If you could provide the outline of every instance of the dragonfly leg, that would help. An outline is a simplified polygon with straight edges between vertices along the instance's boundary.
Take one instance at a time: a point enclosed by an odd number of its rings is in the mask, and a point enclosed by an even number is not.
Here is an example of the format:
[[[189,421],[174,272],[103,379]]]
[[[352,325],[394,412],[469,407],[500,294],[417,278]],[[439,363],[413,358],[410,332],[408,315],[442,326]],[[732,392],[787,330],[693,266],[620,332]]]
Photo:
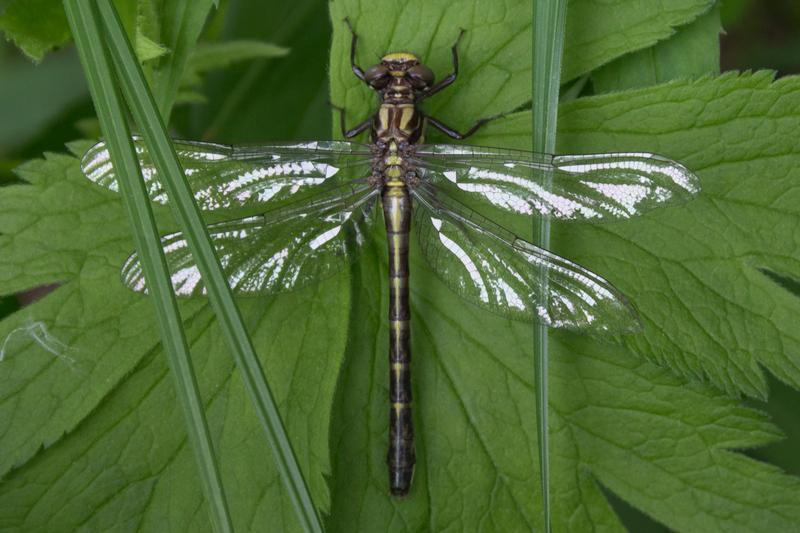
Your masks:
[[[351,44],[350,57],[351,67],[355,75],[362,81],[366,83],[364,72],[361,67],[356,64],[355,60],[357,45],[358,36],[355,32],[349,19],[349,17],[345,17],[344,21],[347,25],[351,33],[352,37]]]
[[[417,99],[418,102],[439,92],[453,83],[457,79],[459,68],[458,53],[457,48],[466,30],[462,29],[458,37],[451,50],[452,54],[452,60],[453,70],[451,73],[435,84]]]
[[[429,124],[453,139],[460,140],[465,139],[471,136],[483,126],[489,122],[504,117],[507,113],[502,113],[493,116],[481,119],[474,123],[466,132],[461,133],[438,120],[428,116],[426,119]]]
[[[372,120],[372,116],[351,129],[347,129],[345,114],[345,108],[337,106],[331,103],[332,108],[339,112],[340,116],[340,124],[341,132],[344,138],[350,139],[360,134],[370,127]]]

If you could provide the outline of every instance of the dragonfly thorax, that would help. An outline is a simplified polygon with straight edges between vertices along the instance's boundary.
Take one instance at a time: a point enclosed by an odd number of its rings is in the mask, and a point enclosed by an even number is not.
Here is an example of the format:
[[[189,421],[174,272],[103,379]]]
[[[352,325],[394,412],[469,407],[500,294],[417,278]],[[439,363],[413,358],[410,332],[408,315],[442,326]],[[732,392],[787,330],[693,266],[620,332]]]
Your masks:
[[[394,142],[398,144],[413,144],[419,142],[422,137],[424,122],[421,114],[413,102],[388,103],[384,102],[373,119],[372,128],[372,142],[383,142],[387,144]]]

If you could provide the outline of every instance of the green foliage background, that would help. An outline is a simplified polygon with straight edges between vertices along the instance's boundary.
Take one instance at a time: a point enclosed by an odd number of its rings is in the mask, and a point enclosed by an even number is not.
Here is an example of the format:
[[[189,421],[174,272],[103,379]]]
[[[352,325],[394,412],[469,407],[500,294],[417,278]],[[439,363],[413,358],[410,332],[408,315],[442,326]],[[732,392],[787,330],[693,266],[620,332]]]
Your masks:
[[[554,333],[551,351],[552,498],[555,530],[652,530],[656,521],[674,530],[791,530],[800,520],[800,467],[782,435],[796,436],[800,358],[797,333],[800,257],[797,243],[800,79],[766,72],[719,74],[720,9],[713,0],[676,0],[672,2],[574,0],[569,3],[559,135],[561,152],[654,150],[684,162],[701,176],[704,192],[696,201],[629,221],[598,225],[553,225],[554,250],[607,276],[637,304],[646,325],[645,333],[614,344],[568,334]],[[5,351],[0,370],[0,530],[208,530],[206,512],[148,302],[119,284],[119,266],[133,247],[118,198],[87,183],[76,163],[90,141],[75,141],[64,154],[60,142],[97,136],[77,61],[68,49],[44,55],[67,40],[58,1],[4,1],[0,28],[41,66],[19,63],[5,49],[0,66],[0,101],[13,102],[0,128],[3,186],[0,190],[0,294],[9,295],[45,284],[63,283],[54,293],[0,321]],[[414,258],[412,291],[419,467],[410,499],[398,503],[387,496],[385,465],[386,409],[385,251],[378,239],[355,269],[316,287],[267,300],[242,299],[242,308],[314,495],[331,531],[526,530],[540,526],[530,325],[511,323],[464,304]],[[462,75],[454,88],[426,104],[429,112],[460,128],[479,116],[522,108],[530,102],[530,5],[524,1],[294,2],[224,2],[205,27],[190,73],[179,79],[169,65],[178,46],[206,16],[199,3],[182,14],[173,8],[180,1],[117,1],[161,101],[206,102],[177,108],[171,124],[177,136],[235,142],[331,137],[329,100],[347,106],[351,122],[367,116],[374,99],[352,76],[346,63],[349,38],[340,20],[348,14],[362,36],[359,59],[365,66],[390,49],[410,49],[425,58],[436,73],[448,71],[450,47],[461,26],[469,30],[462,47]],[[297,527],[235,370],[204,301],[181,302],[237,527],[243,530],[293,530]],[[524,111],[489,126],[474,143],[527,149],[531,132],[530,114]],[[50,353],[23,331],[40,322],[66,347]],[[487,213],[524,234],[531,221]],[[743,2],[734,2],[725,17],[747,12]],[[171,34],[171,27],[186,27],[189,34]],[[236,39],[240,46],[213,47]]]

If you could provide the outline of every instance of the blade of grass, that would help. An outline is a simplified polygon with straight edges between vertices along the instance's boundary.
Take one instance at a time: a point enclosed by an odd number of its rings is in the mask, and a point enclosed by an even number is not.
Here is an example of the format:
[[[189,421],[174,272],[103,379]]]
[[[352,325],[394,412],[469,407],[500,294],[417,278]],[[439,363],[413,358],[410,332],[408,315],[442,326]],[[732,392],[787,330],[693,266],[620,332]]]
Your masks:
[[[98,7],[110,47],[111,54],[124,94],[167,191],[174,216],[186,238],[204,282],[211,303],[224,334],[231,346],[237,365],[276,458],[277,467],[294,506],[301,526],[307,531],[322,531],[321,523],[277,409],[276,404],[219,263],[199,211],[185,182],[182,171],[160,115],[112,3],[99,1]]]
[[[535,0],[533,4],[533,57],[532,72],[533,106],[532,115],[533,125],[532,148],[533,152],[555,153],[556,143],[557,108],[558,104],[566,17],[566,0]],[[539,452],[544,530],[548,533],[551,529],[549,466],[548,400],[548,336],[547,327],[543,325],[534,325],[534,368],[536,383],[537,436]],[[550,225],[547,218],[535,221],[534,233],[537,245],[547,249],[550,245]],[[551,177],[547,177],[542,185],[549,189]],[[544,284],[548,280],[544,271],[540,274]]]
[[[125,111],[119,96],[98,21],[91,0],[65,0],[64,5],[70,27],[82,62],[101,127],[106,139],[114,166],[118,171],[121,196],[128,216],[154,308],[161,338],[175,383],[177,395],[186,418],[187,434],[198,464],[203,489],[210,508],[215,531],[230,533],[233,529],[200,393],[197,384],[195,374],[157,229],[132,142]]]

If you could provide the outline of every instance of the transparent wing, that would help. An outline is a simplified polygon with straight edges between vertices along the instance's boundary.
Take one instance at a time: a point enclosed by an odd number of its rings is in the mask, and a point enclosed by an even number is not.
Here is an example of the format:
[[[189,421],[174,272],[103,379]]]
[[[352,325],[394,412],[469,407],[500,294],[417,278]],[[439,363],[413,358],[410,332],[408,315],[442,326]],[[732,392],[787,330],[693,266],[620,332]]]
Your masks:
[[[522,151],[469,146],[441,145],[421,145],[415,151],[414,161],[424,177],[442,187],[446,184],[471,193],[497,207],[519,214],[537,214],[565,220],[581,220],[631,217],[668,203],[686,200],[700,191],[699,178],[681,164],[658,155],[646,153],[620,153],[553,156]],[[546,189],[540,185],[545,177],[552,177],[552,185]]]
[[[606,280],[581,266],[521,239],[503,228],[477,214],[428,184],[424,184],[413,189],[415,215],[414,219],[423,255],[437,275],[460,296],[486,309],[515,320],[538,320],[552,327],[615,333],[631,332],[639,328],[638,316],[625,297]]]
[[[252,146],[237,146],[191,141],[175,140],[174,147],[200,209],[212,210],[288,199],[298,192],[340,176],[343,169],[355,169],[355,177],[361,177],[368,173],[370,153],[367,145],[338,141],[319,141]],[[81,162],[83,173],[94,183],[114,191],[118,190],[116,176],[106,144],[101,141],[87,151]],[[134,143],[148,192],[152,200],[163,204],[167,203],[167,197],[144,142],[140,137],[134,137]]]
[[[376,200],[380,191],[364,183],[341,186],[316,194],[300,205],[283,207],[262,215],[209,225],[209,233],[231,288],[238,294],[257,294],[282,292],[302,287],[334,275],[357,258],[376,218]],[[205,293],[200,274],[182,233],[173,233],[161,238],[176,295],[197,296]],[[123,282],[134,291],[146,292],[145,280],[137,254],[132,254],[122,267]]]

